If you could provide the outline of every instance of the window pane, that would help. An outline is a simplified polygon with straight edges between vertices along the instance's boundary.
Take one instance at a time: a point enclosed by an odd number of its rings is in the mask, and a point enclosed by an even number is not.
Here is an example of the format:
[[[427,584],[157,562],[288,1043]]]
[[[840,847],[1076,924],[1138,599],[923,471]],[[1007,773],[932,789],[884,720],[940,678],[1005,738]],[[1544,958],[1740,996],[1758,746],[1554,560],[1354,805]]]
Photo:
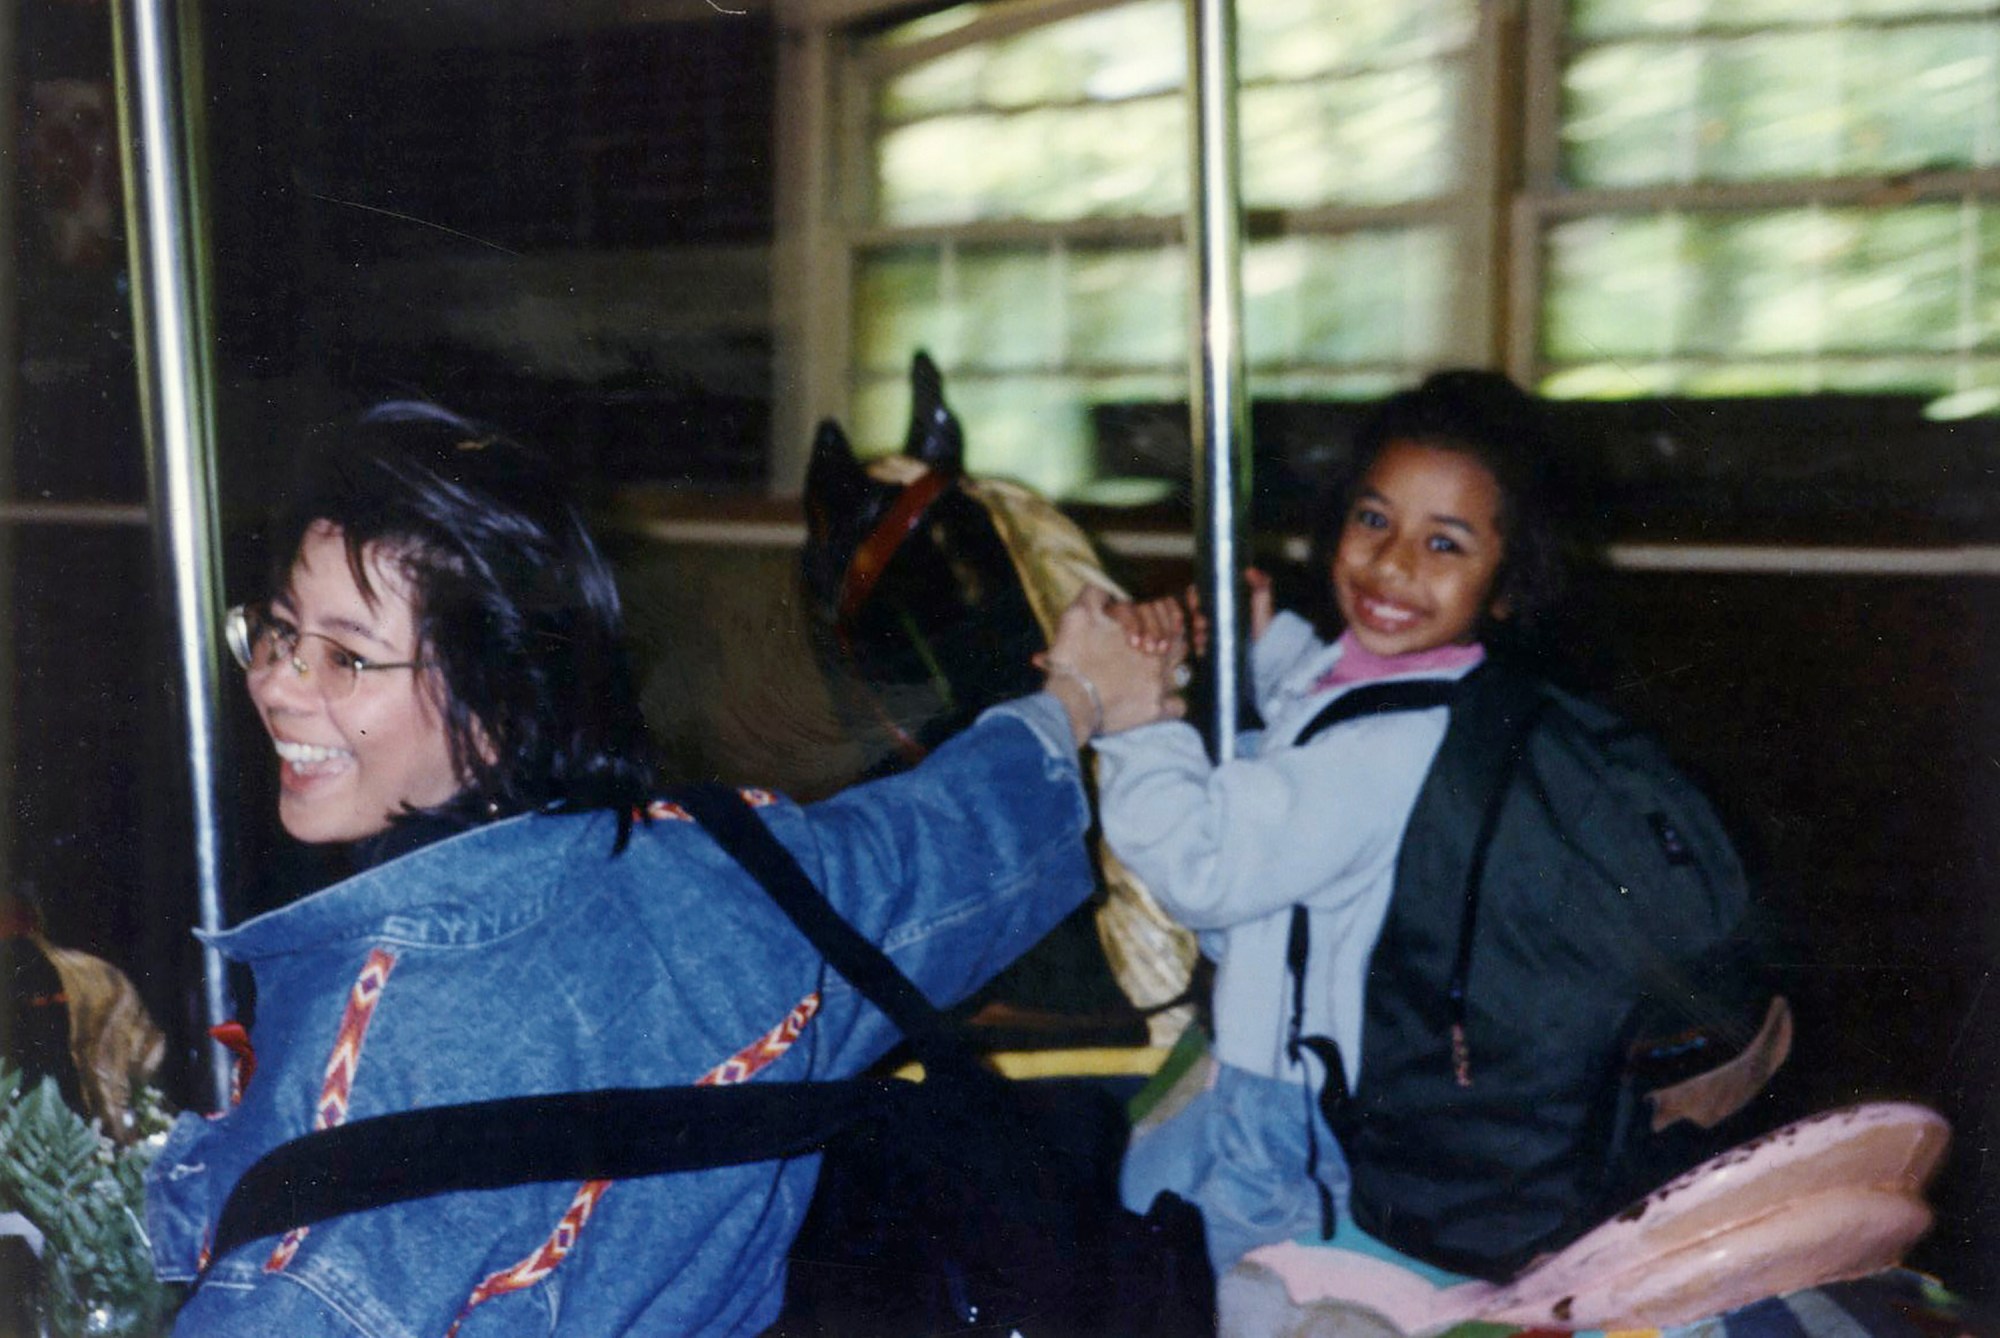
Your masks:
[[[2000,348],[2000,207],[1988,207],[1980,211],[1978,223],[1978,244],[1973,260],[1977,277],[1971,297],[1969,338],[1982,348]]]
[[[1984,12],[1990,8],[1990,0],[1850,0],[1835,6],[1820,0],[1630,0],[1570,0],[1569,26],[1572,36],[1593,39],[1645,34],[1692,32],[1701,29],[1749,29],[1785,26],[1813,26],[1841,20],[1902,18]]]
[[[1582,220],[1554,229],[1547,238],[1547,284],[1543,310],[1545,355],[1554,363],[1667,354],[1677,347],[1684,282],[1680,218],[1673,216],[1639,217],[1614,216]]]
[[[1185,81],[1186,43],[1181,9],[1173,4],[1156,2],[1102,11],[1054,24],[989,46],[990,59],[981,82],[981,105],[996,107],[1023,107],[1053,102],[1117,100],[1178,89]]]
[[[858,267],[855,288],[855,360],[860,369],[894,375],[905,374],[913,349],[924,348],[942,360],[956,357],[958,349],[942,299],[940,258],[935,248],[910,248],[864,259]]]
[[[1018,109],[1048,104],[1128,99],[1180,87],[1185,81],[1186,40],[1179,6],[1150,0],[1059,22],[1026,33],[959,49],[897,74],[883,83],[877,101],[877,116],[887,123],[958,111]]]
[[[1148,484],[1145,497],[1133,497],[1133,488],[1094,488],[1099,476],[1093,406],[1110,403],[1170,403],[1187,397],[1185,374],[1179,369],[1154,374],[986,376],[947,366],[943,368],[947,398],[964,426],[967,469],[974,474],[1015,479],[1057,499],[1088,496],[1100,501],[1156,500],[1159,489]],[[866,457],[900,451],[907,429],[910,391],[905,377],[865,378],[853,388],[849,424],[857,451]],[[1162,470],[1186,470],[1185,460],[1162,461]]]
[[[1056,498],[1064,495],[1088,477],[1091,455],[1091,436],[1086,402],[1078,382],[1065,376],[991,378],[959,375],[946,368],[947,394],[965,428],[967,470],[976,474],[1014,479]]]
[[[1626,41],[1582,48],[1565,70],[1563,144],[1568,178],[1580,184],[1604,186],[1816,177],[1985,165],[2000,156],[2000,19],[1976,22],[1931,23],[1881,28],[1827,24],[1735,38]]]
[[[1392,203],[1438,196],[1450,185],[1458,66],[1438,64],[1317,84],[1245,88],[1241,98],[1244,195],[1254,207],[1304,207],[1327,203]]]
[[[1977,214],[1952,205],[1937,205],[1869,214],[1856,211],[1827,217],[1825,228],[1825,347],[1842,350],[1927,349],[1947,351],[1960,346],[1968,332],[1961,322],[1961,281],[1969,257],[1960,242],[1977,236]]]
[[[860,378],[851,391],[845,427],[856,453],[866,459],[900,451],[905,443],[911,413],[907,365],[898,375]]]
[[[1181,8],[1146,0],[948,53],[886,79],[876,96],[875,218],[891,226],[947,225],[998,219],[1065,220],[1115,214],[1180,213],[1186,206],[1185,30]],[[1476,30],[1477,6],[1470,0],[1387,6],[1355,0],[1282,0],[1248,14],[1242,100],[1245,197],[1255,207],[1398,202],[1441,194],[1453,177],[1452,143],[1464,51]]]
[[[1187,185],[1185,110],[1179,97],[1097,106],[1051,108],[1009,115],[954,116],[928,120],[886,131],[876,141],[877,216],[883,223],[906,226],[952,224],[1004,218],[1059,220],[1119,213],[1146,214],[1175,213],[1185,208]]]
[[[1017,476],[1065,496],[1091,495],[1099,475],[1133,476],[1129,461],[1096,458],[1092,405],[1185,398],[1191,278],[1183,246],[1078,238],[1060,225],[1083,219],[1180,217],[1189,205],[1184,12],[1166,0],[1143,0],[961,48],[886,77],[873,94],[873,220],[879,228],[947,229],[938,249],[875,247],[858,255],[854,421],[887,449],[900,438],[908,404],[903,371],[919,340],[934,351],[967,429],[972,468]],[[1477,0],[1264,0],[1242,13],[1244,196],[1251,208],[1291,210],[1435,202],[1441,217],[1457,184],[1464,81],[1481,7]],[[1455,273],[1445,228],[1430,225],[1334,235],[1301,233],[1246,250],[1246,339],[1259,393],[1374,395],[1406,381],[1441,358]],[[998,247],[947,231],[983,222],[1006,222],[1037,239]]]
[[[992,6],[985,3],[964,3],[911,20],[878,35],[875,40],[886,48],[905,46],[944,36],[975,23],[991,11]]]
[[[988,48],[972,45],[949,53],[885,80],[878,95],[877,116],[885,122],[914,120],[929,116],[972,111],[979,107],[979,77],[989,58]]]
[[[1369,364],[1416,368],[1432,361],[1442,349],[1450,291],[1447,234],[1440,229],[1358,233],[1339,237],[1301,237],[1256,244],[1245,250],[1244,277],[1246,357],[1253,367]]]
[[[1387,5],[1379,0],[1263,0],[1240,10],[1240,77],[1247,82],[1308,79],[1365,67],[1397,66],[1432,60],[1468,46],[1477,30],[1476,0],[1415,0]]]
[[[1828,174],[1837,167],[1841,134],[1836,76],[1841,45],[1836,34],[1817,32],[1745,39],[1725,44],[1631,43],[1588,51],[1571,66],[1564,83],[1569,114],[1564,135],[1569,176],[1582,185],[1615,185]]]
[[[1996,236],[1995,209],[1944,204],[1881,211],[1800,209],[1748,215],[1589,219],[1554,229],[1549,236],[1545,352],[1553,364],[1584,364],[1573,370],[1589,381],[1610,358],[1635,364],[1692,355],[1743,364],[1734,370],[1666,373],[1680,391],[1745,380],[1755,384],[1809,382],[1806,390],[1905,380],[1921,365],[1924,388],[1950,385],[1957,351],[2000,344],[2000,327],[1978,257]],[[1658,390],[1654,372],[1632,373]],[[1896,360],[1897,355],[1929,354],[1931,358]]]
[[[1699,134],[1694,111],[1701,70],[1698,50],[1659,43],[1628,43],[1590,51],[1573,62],[1564,74],[1562,143],[1568,178],[1580,184],[1615,187],[1650,182],[1687,180],[1694,175]]]
[[[1894,171],[1990,165],[2000,158],[2000,20],[1849,35],[1845,72],[1849,113],[1846,158],[1848,171]]]
[[[1181,214],[1189,198],[1187,114],[1184,98],[1176,96],[1103,108],[1087,122],[1070,122],[1065,141],[1074,181],[1063,193],[1070,201],[1048,197],[1044,207],[1032,211],[1034,217],[1053,218],[1083,216]]]
[[[1061,354],[1061,308],[1053,258],[1042,250],[1030,252],[961,254],[955,266],[956,283],[946,293],[963,326],[952,361],[965,367],[986,370],[1035,369],[1056,365]]]
[[[1070,253],[1067,262],[1068,361],[1075,365],[1103,367],[1157,366],[1181,369],[1186,363],[1189,328],[1189,279],[1184,251],[1177,248],[1139,251],[1085,250]]]

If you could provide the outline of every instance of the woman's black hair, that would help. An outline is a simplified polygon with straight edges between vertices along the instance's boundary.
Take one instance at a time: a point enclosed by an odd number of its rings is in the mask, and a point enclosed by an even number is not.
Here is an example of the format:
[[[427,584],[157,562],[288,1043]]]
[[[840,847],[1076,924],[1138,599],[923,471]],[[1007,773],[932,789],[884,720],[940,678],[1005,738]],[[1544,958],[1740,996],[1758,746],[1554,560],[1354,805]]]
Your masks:
[[[622,608],[613,575],[549,460],[520,443],[425,401],[392,401],[377,405],[354,424],[335,427],[311,443],[299,485],[272,535],[273,589],[283,589],[304,537],[318,523],[339,527],[356,584],[373,601],[365,557],[372,551],[389,561],[408,582],[421,654],[442,682],[441,710],[453,761],[466,786],[437,811],[474,820],[542,809],[614,809],[622,848],[635,812],[654,794],[654,761],[624,640]]]
[[[1483,616],[1479,632],[1483,640],[1525,644],[1550,619],[1567,594],[1569,561],[1560,515],[1558,478],[1562,464],[1540,403],[1500,373],[1479,369],[1449,369],[1432,374],[1415,387],[1391,395],[1369,413],[1356,432],[1348,472],[1316,515],[1312,533],[1312,568],[1316,585],[1322,585],[1359,487],[1379,456],[1391,443],[1406,442],[1463,453],[1481,463],[1495,479],[1501,498],[1500,526],[1505,548],[1490,603],[1505,608],[1505,617]],[[1321,618],[1325,632],[1338,625],[1338,612],[1327,609]]]

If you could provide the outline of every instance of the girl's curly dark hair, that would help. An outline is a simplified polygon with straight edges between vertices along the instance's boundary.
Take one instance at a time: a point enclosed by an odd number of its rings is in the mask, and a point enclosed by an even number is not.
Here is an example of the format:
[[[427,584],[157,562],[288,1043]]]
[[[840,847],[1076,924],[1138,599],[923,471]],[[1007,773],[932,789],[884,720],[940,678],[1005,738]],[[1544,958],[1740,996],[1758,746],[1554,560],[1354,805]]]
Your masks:
[[[520,443],[425,401],[394,401],[376,405],[356,423],[326,431],[310,444],[301,480],[272,535],[273,589],[282,588],[307,530],[323,521],[339,528],[359,590],[374,601],[365,556],[372,550],[390,560],[408,582],[422,658],[435,665],[444,690],[440,705],[454,765],[467,784],[439,810],[477,820],[534,810],[610,808],[620,814],[619,845],[628,837],[633,813],[654,793],[654,760],[625,644],[622,607],[612,573],[549,460]]]

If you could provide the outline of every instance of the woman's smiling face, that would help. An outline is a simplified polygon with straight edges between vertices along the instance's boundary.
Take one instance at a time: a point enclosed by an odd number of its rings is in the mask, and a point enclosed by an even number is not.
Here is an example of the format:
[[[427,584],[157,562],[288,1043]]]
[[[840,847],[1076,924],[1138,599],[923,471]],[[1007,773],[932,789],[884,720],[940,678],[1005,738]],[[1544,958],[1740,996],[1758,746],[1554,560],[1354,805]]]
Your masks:
[[[446,802],[462,788],[438,701],[443,689],[433,670],[422,667],[363,671],[348,696],[321,670],[302,675],[283,661],[274,668],[251,672],[248,688],[280,759],[280,822],[295,839],[312,844],[356,841],[383,831],[404,807],[428,808]],[[324,638],[364,662],[397,666],[423,660],[408,583],[391,556],[372,546],[363,553],[373,601],[357,585],[340,530],[324,521],[309,527],[292,567],[286,590],[272,601],[271,614],[304,636]]]
[[[1349,630],[1368,651],[1385,656],[1415,653],[1473,640],[1485,615],[1506,616],[1493,593],[1505,550],[1500,518],[1502,499],[1499,484],[1484,464],[1468,453],[1400,440],[1391,442],[1376,456],[1345,517],[1330,573],[1337,604]]]

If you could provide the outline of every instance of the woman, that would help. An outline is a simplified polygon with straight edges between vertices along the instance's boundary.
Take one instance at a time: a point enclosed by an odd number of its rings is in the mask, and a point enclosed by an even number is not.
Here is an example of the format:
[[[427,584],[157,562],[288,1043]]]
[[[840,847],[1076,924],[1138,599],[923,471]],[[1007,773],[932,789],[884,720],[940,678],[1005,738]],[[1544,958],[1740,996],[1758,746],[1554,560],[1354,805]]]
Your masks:
[[[254,972],[258,1007],[239,1100],[216,1119],[182,1117],[149,1177],[148,1224],[162,1277],[193,1278],[230,1186],[262,1153],[309,1130],[401,1110],[544,1092],[847,1076],[876,1059],[897,1037],[831,972],[755,884],[672,805],[657,803],[611,575],[544,461],[429,406],[391,406],[323,449],[272,550],[287,555],[268,603],[232,612],[231,638],[279,763],[281,822],[301,842],[351,844],[361,871],[342,883],[213,937],[215,948]],[[785,1252],[812,1195],[815,1157],[669,1176],[441,1195],[320,1222],[215,1259],[178,1321],[184,1334],[752,1333],[770,1324],[781,1302]],[[1098,595],[1067,611],[1047,658],[1047,690],[996,709],[914,771],[804,808],[759,792],[752,799],[833,905],[937,1001],[960,998],[1033,943],[1091,890],[1076,749],[1089,738],[1179,713],[1164,658],[1132,650]]]

